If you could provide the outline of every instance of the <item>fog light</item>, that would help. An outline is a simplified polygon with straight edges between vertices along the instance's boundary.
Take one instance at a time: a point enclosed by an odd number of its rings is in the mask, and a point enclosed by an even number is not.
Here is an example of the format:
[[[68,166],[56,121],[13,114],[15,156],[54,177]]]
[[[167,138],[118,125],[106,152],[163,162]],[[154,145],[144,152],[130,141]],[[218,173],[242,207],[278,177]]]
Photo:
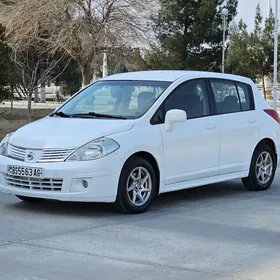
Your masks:
[[[88,182],[85,180],[83,180],[82,183],[83,187],[86,188],[88,187]]]

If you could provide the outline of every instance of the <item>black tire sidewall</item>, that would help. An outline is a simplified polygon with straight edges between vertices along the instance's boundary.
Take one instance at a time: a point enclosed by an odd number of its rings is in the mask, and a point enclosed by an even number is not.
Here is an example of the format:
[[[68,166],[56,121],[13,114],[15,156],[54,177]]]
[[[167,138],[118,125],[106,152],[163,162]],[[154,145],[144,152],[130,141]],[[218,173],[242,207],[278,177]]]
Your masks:
[[[261,189],[265,190],[270,187],[274,179],[277,166],[277,163],[276,156],[273,150],[267,145],[261,145],[263,146],[259,146],[255,151],[252,160],[250,170],[250,177],[252,181],[252,182],[256,188],[257,189],[261,190]],[[264,152],[268,152],[272,158],[273,164],[273,168],[272,175],[269,181],[265,184],[261,184],[257,178],[256,173],[256,168],[257,160],[260,154]]]
[[[149,162],[143,158],[139,157],[133,157],[126,162],[122,170],[119,181],[117,198],[117,202],[121,207],[123,211],[127,213],[136,214],[144,212],[149,208],[156,193],[157,182],[155,170]],[[132,171],[138,167],[142,167],[146,169],[150,174],[152,182],[152,189],[151,194],[148,200],[145,204],[141,206],[137,206],[133,205],[128,196],[127,190],[126,189],[127,181]]]

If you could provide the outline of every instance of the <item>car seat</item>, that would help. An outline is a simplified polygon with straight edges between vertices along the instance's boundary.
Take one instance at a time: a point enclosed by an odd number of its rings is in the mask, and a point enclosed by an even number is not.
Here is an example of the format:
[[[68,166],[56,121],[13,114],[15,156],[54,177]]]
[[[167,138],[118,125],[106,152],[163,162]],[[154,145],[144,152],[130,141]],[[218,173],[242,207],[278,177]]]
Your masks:
[[[240,107],[240,103],[239,105],[237,96],[233,95],[229,95],[227,96],[226,96],[223,102],[221,107],[222,111],[221,113],[226,113],[237,112],[241,110]]]

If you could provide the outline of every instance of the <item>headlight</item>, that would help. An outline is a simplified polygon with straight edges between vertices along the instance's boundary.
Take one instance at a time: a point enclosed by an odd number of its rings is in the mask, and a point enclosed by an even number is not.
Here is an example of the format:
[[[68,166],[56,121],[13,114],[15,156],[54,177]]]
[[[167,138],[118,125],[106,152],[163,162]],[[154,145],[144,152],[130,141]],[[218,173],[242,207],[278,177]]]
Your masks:
[[[9,134],[8,133],[0,143],[0,155],[5,156],[7,156],[8,150],[8,144],[9,140],[12,135],[12,133]]]
[[[82,161],[93,160],[98,159],[107,155],[114,152],[115,151],[120,147],[118,143],[112,139],[110,138],[104,137],[90,142],[86,144],[77,150],[65,160],[68,161]]]

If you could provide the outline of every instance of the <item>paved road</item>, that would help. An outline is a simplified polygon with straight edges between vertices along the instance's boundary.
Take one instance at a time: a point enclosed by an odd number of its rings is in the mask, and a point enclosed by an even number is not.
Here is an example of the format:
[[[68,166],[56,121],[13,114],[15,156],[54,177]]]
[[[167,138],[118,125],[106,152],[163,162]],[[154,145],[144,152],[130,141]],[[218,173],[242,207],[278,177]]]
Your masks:
[[[248,279],[279,280],[280,276],[280,174],[272,188],[265,192],[257,193],[245,191],[239,181],[233,181],[161,196],[157,199],[149,212],[136,216],[120,215],[109,205],[61,203],[45,203],[38,205],[29,205],[19,201],[13,196],[0,193],[0,280],[93,280],[100,279],[129,280],[133,279],[158,280],[172,279],[191,280],[219,280]]]

